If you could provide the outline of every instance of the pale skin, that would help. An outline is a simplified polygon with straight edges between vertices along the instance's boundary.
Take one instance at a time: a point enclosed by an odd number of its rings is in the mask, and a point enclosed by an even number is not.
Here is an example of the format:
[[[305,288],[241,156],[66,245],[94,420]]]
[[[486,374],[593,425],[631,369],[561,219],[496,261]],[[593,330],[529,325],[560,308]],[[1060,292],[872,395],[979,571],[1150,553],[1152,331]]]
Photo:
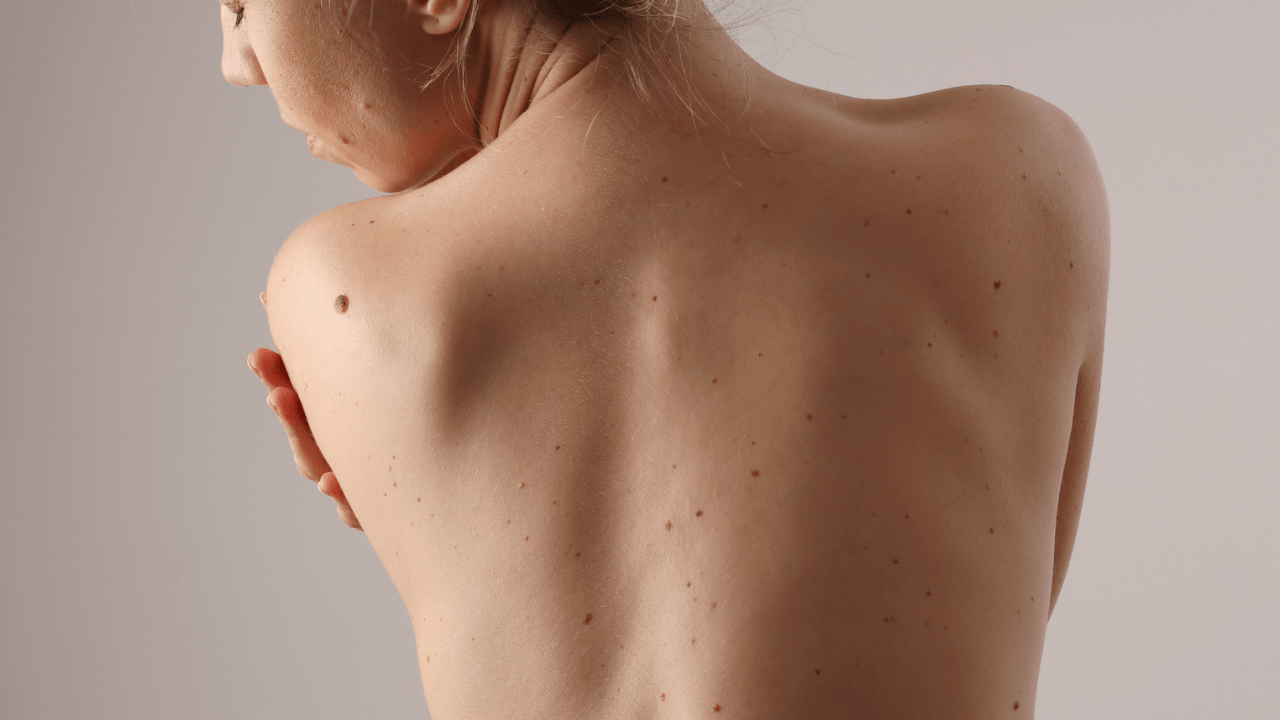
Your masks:
[[[280,249],[263,298],[279,354],[261,348],[250,357],[287,432],[300,471],[336,501],[343,522],[366,532],[411,615],[432,718],[1032,718],[1045,627],[1066,575],[1082,503],[1100,386],[1109,260],[1107,201],[1088,143],[1061,110],[1009,87],[962,87],[899,100],[859,100],[792,84],[763,70],[717,30],[686,38],[682,87],[705,100],[699,123],[673,98],[640,99],[601,42],[614,30],[535,21],[521,3],[496,3],[482,10],[466,95],[480,120],[367,53],[335,12],[295,0],[249,0],[224,6],[224,72],[234,85],[268,84],[289,123],[309,134],[316,155],[351,166],[367,184],[396,194],[337,208],[306,223]],[[439,61],[466,16],[467,0],[385,0],[373,22],[382,47],[423,67]]]

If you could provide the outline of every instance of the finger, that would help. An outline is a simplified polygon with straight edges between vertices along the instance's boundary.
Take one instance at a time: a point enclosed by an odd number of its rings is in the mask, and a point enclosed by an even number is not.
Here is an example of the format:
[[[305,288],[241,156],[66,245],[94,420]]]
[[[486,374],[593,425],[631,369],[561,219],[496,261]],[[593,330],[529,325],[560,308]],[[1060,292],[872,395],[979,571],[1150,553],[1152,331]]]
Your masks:
[[[262,381],[269,390],[279,387],[293,388],[290,378],[280,355],[275,352],[265,348],[259,348],[248,356],[248,365]]]
[[[355,529],[363,530],[352,509],[346,499],[343,491],[334,473],[330,472],[324,474],[318,483],[318,487],[321,492],[332,497],[335,501],[340,519],[347,525]]]
[[[309,479],[318,482],[324,474],[331,471],[318,446],[308,424],[299,397],[291,388],[277,387],[269,393],[268,399],[286,432],[299,472]]]

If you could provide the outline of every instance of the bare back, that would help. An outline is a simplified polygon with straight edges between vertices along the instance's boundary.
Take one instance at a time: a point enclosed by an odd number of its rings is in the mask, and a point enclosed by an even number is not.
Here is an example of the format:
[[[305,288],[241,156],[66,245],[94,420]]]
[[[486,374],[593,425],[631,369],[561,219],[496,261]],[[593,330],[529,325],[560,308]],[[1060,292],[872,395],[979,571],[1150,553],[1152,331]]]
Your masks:
[[[1070,550],[1091,440],[1106,293],[1106,216],[1090,212],[1101,189],[1091,162],[1061,148],[1072,141],[1064,124],[1027,117],[1039,102],[1003,88],[964,88],[898,101],[857,101],[790,86],[760,101],[768,130],[714,167],[695,137],[656,155],[605,168],[582,163],[587,142],[621,142],[587,116],[532,119],[517,138],[422,191],[342,207],[306,225],[279,255],[267,290],[273,331],[321,447],[411,614],[433,718],[1031,717],[1046,621]]]

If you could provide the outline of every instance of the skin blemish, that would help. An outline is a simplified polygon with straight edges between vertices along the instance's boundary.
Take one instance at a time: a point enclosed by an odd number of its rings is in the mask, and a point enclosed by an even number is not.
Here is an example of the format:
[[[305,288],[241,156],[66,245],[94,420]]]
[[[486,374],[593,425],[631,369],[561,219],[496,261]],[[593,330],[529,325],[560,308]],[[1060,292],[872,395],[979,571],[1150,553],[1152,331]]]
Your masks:
[[[525,539],[526,542],[530,540],[529,536],[526,536]]]
[[[899,564],[899,561],[896,559],[892,559],[892,564]]]
[[[669,178],[664,176],[662,179],[662,183],[667,183]],[[665,698],[665,694],[663,697]]]
[[[661,701],[665,701],[665,697],[666,697],[665,693],[661,693],[660,695],[660,699]]]
[[[821,670],[819,669],[815,669],[815,674],[819,675],[821,674]]]
[[[995,338],[999,338],[999,336],[998,331],[994,330],[993,331],[993,335]]]
[[[992,527],[990,528],[989,529],[989,534],[994,534],[994,528]]]
[[[689,587],[691,587],[691,581],[687,581],[686,585],[687,589]]]
[[[1025,173],[1021,175],[1022,179],[1026,180],[1027,178],[1026,174]]]
[[[869,226],[870,224],[869,220],[866,220],[864,223],[864,227]]]
[[[398,483],[394,481],[393,482],[393,487],[397,487],[398,485]]]
[[[931,591],[926,590],[926,596],[931,596]]]
[[[1001,285],[1002,284],[1000,280],[996,280],[995,282],[994,280],[994,287],[996,290],[1000,289]]]
[[[891,174],[896,174],[896,169],[891,169]]]
[[[593,617],[591,613],[587,613],[583,622],[584,625],[588,624],[592,621]]]
[[[560,446],[555,446],[555,448],[554,449],[558,451],[560,448]]]
[[[1074,269],[1074,264],[1072,261],[1069,265],[1070,269]]]
[[[581,555],[581,553],[579,552],[577,553],[575,553],[575,557],[580,557]]]
[[[750,474],[754,477],[758,477],[760,474],[759,470],[752,470]]]
[[[338,295],[334,302],[335,311],[341,314],[346,313],[349,307],[349,298],[345,295]]]
[[[1019,702],[1015,701],[1013,708],[1014,710],[1018,710],[1020,706]]]
[[[519,484],[518,489],[524,489],[526,486],[526,484],[522,482],[522,483]]]
[[[721,707],[719,704],[715,704],[713,708],[714,713],[715,712],[719,712],[721,711]]]
[[[914,214],[912,213],[912,209],[908,208],[907,210],[906,208],[906,214],[911,215],[909,214]]]
[[[666,524],[666,528],[669,532],[672,528],[672,523],[669,519]]]
[[[691,639],[691,644],[696,644],[696,637]]]
[[[417,502],[421,503],[421,499],[419,496],[417,499]]]
[[[695,514],[697,517],[701,517],[703,515],[703,511],[702,510],[698,510]]]
[[[718,383],[718,379],[714,379],[711,381],[713,385]]]
[[[653,296],[652,299],[653,302],[657,302],[658,298],[657,296]]]
[[[711,607],[713,609],[715,609],[717,607],[718,603],[716,602],[712,602]]]
[[[869,279],[870,278],[872,277],[871,273],[866,273],[865,277]]]

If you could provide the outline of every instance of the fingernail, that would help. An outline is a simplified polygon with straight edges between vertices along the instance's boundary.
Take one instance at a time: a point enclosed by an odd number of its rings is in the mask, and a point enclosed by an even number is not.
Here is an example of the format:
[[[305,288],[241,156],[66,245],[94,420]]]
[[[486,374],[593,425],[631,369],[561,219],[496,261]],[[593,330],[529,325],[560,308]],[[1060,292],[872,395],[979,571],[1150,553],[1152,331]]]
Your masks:
[[[260,295],[260,301],[262,304],[265,309],[265,296],[266,292],[264,290]]]
[[[247,363],[251,370],[256,374],[260,374],[259,368],[256,363],[256,359],[255,355],[250,355],[247,360]]]
[[[269,393],[266,399],[267,403],[274,411],[278,412],[278,408],[272,394]]]

